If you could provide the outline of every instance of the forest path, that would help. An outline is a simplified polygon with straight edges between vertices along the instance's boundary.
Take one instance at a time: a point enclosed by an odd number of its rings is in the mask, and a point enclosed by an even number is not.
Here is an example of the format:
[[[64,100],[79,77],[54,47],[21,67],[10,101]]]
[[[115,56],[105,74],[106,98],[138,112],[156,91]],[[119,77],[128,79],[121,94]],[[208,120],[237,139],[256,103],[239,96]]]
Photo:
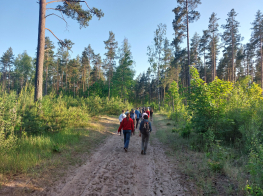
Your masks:
[[[135,136],[132,136],[130,141],[128,153],[124,152],[123,145],[123,136],[119,136],[118,134],[114,134],[107,139],[104,144],[97,148],[84,165],[71,172],[53,187],[47,188],[45,190],[41,195],[55,196],[79,196],[94,195],[111,196],[115,195],[148,196],[156,195],[169,196],[178,196],[185,195],[185,190],[179,183],[179,176],[166,156],[161,144],[153,135],[156,131],[156,129],[153,125],[153,132],[151,136],[151,145],[149,143],[147,155],[140,155],[141,140],[137,128]]]

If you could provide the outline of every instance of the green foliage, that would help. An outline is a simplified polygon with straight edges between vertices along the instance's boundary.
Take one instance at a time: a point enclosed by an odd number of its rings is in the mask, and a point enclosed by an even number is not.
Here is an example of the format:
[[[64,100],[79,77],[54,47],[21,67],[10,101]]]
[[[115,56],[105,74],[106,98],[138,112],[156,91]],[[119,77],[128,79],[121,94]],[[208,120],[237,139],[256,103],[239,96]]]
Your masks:
[[[70,96],[56,95],[51,93],[50,95],[44,96],[42,100],[38,102],[34,102],[34,90],[32,86],[27,85],[18,96],[16,92],[4,93],[0,93],[0,168],[0,173],[23,171],[24,172],[34,165],[39,164],[45,159],[51,157],[53,152],[60,152],[64,149],[66,145],[75,143],[79,141],[80,132],[74,129],[76,127],[85,127],[89,125],[90,121],[90,116],[109,115],[116,115],[120,113],[122,109],[131,108],[128,102],[124,103],[120,98],[101,98],[97,96],[86,98],[74,98]]]

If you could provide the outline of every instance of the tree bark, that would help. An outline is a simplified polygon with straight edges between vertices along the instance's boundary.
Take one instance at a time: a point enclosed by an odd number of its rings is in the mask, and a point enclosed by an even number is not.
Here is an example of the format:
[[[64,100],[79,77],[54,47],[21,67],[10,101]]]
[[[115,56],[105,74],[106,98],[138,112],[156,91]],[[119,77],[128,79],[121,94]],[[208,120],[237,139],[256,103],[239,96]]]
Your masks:
[[[48,72],[48,63],[46,66],[46,72],[45,85],[45,95],[47,95],[47,86]]]
[[[186,70],[187,75],[187,79],[186,82],[187,80],[187,85],[190,89],[190,55],[189,40],[189,23],[188,8],[188,0],[186,0],[186,4],[187,20],[187,42],[188,58],[188,64]]]
[[[59,63],[57,59],[57,94],[58,96],[59,86],[59,68],[58,63]]]
[[[109,69],[109,73],[108,84],[108,99],[110,99],[110,71]]]
[[[263,38],[262,37],[262,33],[260,33],[260,45],[261,59],[261,87],[263,90],[263,55],[262,46]]]
[[[158,74],[157,79],[157,87],[158,91],[157,89],[158,95],[158,102],[159,112],[160,110],[160,91],[159,82],[159,78],[160,72],[159,74],[160,70],[159,66],[160,58],[160,52],[159,54],[159,58],[158,67],[158,71],[157,76]]]
[[[231,60],[232,64],[232,81],[235,82],[235,73],[234,58],[234,37],[233,32],[233,28],[232,26],[231,33],[231,37],[232,41],[231,39],[232,43],[232,62]],[[232,19],[233,21],[233,16]]]
[[[205,49],[204,51],[204,71],[205,83],[207,82],[206,73],[206,68],[205,55]]]
[[[42,99],[43,81],[43,67],[44,57],[45,39],[45,22],[46,4],[46,0],[40,0],[39,3],[40,7],[39,12],[39,19],[38,38],[37,57],[36,71],[35,80],[35,101],[41,100]]]
[[[9,63],[9,67],[8,80],[8,94],[10,91],[10,65]]]

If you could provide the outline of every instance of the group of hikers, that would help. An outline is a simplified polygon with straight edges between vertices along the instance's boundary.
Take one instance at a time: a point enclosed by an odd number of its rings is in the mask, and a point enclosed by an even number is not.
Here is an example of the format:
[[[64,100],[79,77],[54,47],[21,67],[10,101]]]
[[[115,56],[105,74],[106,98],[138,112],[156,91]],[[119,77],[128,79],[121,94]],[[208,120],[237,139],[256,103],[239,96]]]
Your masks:
[[[135,131],[138,127],[138,123],[139,125],[139,131],[140,131],[139,135],[142,139],[141,148],[141,153],[142,155],[146,155],[147,147],[150,135],[150,134],[152,130],[151,121],[150,123],[149,118],[152,122],[153,113],[153,109],[151,107],[150,110],[147,106],[147,108],[143,107],[144,108],[138,108],[135,110],[133,109],[132,108],[130,112],[127,108],[127,111],[122,110],[122,114],[119,117],[120,125],[118,131],[119,135],[121,136],[123,129],[124,141],[124,149],[126,153],[128,151],[129,143],[131,135],[135,135]]]

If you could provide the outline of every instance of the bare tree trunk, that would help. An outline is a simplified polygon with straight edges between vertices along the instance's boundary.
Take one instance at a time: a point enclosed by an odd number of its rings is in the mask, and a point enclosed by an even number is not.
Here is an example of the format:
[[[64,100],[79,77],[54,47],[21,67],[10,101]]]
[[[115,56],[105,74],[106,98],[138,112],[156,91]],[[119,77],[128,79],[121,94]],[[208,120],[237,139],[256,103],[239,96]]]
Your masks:
[[[74,89],[73,87],[74,95],[74,99],[75,97],[75,78],[74,81]]]
[[[158,102],[159,112],[160,110],[160,91],[159,82],[159,78],[160,72],[159,74],[160,70],[159,66],[160,58],[160,52],[159,54],[159,58],[158,67],[158,71],[157,76],[158,74],[157,79],[157,86],[158,92],[157,90],[158,94]]]
[[[249,74],[249,69],[248,56],[247,57],[247,77]]]
[[[46,65],[46,72],[45,85],[45,95],[47,95],[47,86],[48,72],[48,65]]]
[[[108,97],[110,100],[110,74],[109,72],[108,85]]]
[[[86,75],[86,66],[84,62],[83,78],[83,96],[84,94],[84,93],[85,89],[84,91],[85,87]]]
[[[40,7],[39,14],[39,21],[38,38],[37,57],[36,71],[35,80],[35,101],[41,100],[42,99],[43,81],[43,67],[44,57],[45,39],[45,22],[46,4],[46,0],[40,0],[39,3]]]
[[[263,57],[262,44],[263,40],[262,39],[262,34],[260,34],[260,45],[261,59],[261,87],[263,90]]]
[[[207,82],[206,72],[206,68],[205,55],[205,49],[204,51],[204,71],[205,83]]]
[[[233,28],[232,26],[231,33],[231,37],[232,41],[231,39],[232,43],[232,62],[231,60],[232,64],[232,81],[235,82],[235,73],[234,58],[234,41],[233,32]],[[232,19],[233,21],[233,16]]]
[[[8,94],[10,91],[10,65],[9,63],[9,67],[8,80]]]
[[[189,22],[188,7],[188,0],[186,0],[186,5],[187,19],[186,24],[187,22],[187,42],[188,58],[188,63],[186,71],[187,73],[187,86],[190,87],[190,55],[189,40]]]
[[[59,73],[58,60],[57,61],[57,94],[58,96],[59,86]]]
[[[165,100],[165,86],[162,88],[164,88],[163,91],[163,103]]]

